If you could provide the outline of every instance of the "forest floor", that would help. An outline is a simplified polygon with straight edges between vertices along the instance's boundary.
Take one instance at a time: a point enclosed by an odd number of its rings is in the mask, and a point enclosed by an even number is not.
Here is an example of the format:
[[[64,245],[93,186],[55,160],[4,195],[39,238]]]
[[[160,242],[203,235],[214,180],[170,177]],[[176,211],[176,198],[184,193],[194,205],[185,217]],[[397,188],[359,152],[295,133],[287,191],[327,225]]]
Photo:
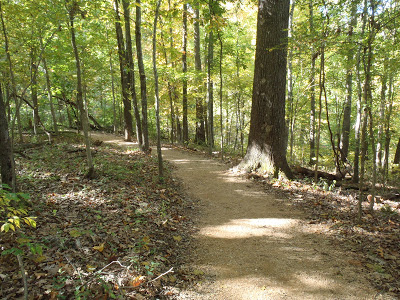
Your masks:
[[[362,225],[357,225],[354,209],[356,203],[352,195],[328,192],[325,186],[317,186],[298,181],[269,181],[257,176],[246,176],[232,172],[228,166],[197,152],[169,147],[163,149],[163,157],[173,165],[168,164],[164,183],[158,183],[156,158],[136,151],[136,145],[111,135],[93,133],[91,137],[104,143],[94,147],[97,179],[85,180],[85,155],[83,145],[65,137],[51,146],[41,145],[21,151],[17,155],[20,189],[30,194],[38,225],[36,230],[23,229],[24,234],[0,235],[2,250],[18,245],[20,249],[37,243],[44,251],[25,251],[24,266],[28,276],[30,299],[107,299],[111,298],[130,299],[396,299],[400,296],[400,220],[396,211],[398,203],[381,203],[381,209],[373,215],[365,214]],[[12,254],[0,256],[0,299],[17,299],[24,294],[17,260]]]

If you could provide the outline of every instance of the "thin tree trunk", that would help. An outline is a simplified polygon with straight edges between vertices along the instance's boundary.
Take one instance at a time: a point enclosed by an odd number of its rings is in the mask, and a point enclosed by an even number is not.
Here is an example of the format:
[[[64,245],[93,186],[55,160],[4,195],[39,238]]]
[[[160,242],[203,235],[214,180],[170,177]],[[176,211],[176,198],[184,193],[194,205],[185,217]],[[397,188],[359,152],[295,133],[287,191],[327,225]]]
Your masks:
[[[315,106],[315,59],[317,58],[318,54],[314,52],[314,48],[311,47],[312,54],[311,61],[311,73],[309,81],[310,81],[310,129],[309,133],[310,155],[310,165],[315,164],[315,160],[317,159],[315,151],[315,113],[316,115]],[[310,0],[309,5],[309,14],[310,31],[312,36],[316,35],[315,34],[314,26],[313,11],[313,2],[314,1]]]
[[[183,79],[182,86],[183,84],[182,91],[182,98],[183,120],[183,144],[187,144],[189,140],[188,133],[188,111],[187,80],[186,76],[187,70],[187,10],[188,4],[185,2],[183,5],[183,32],[182,63]]]
[[[156,9],[155,14],[153,32],[153,38],[152,43],[153,51],[152,55],[153,59],[153,66],[155,86],[155,90],[156,112],[156,116],[157,138],[157,151],[158,161],[159,177],[160,181],[163,181],[163,164],[161,148],[161,141],[160,120],[160,116],[159,112],[160,108],[160,100],[159,95],[158,78],[156,58],[156,41],[157,23],[161,1],[162,0],[158,0]]]
[[[38,96],[37,87],[37,66],[35,62],[35,58],[34,51],[32,51],[31,54],[31,97],[33,108],[33,123],[34,135],[38,134],[38,129],[40,121],[39,112]]]
[[[84,106],[83,99],[82,81],[81,74],[81,68],[79,55],[77,46],[76,41],[74,24],[74,20],[75,8],[70,8],[69,11],[70,25],[71,41],[74,53],[76,65],[77,83],[77,92],[76,96],[77,104],[79,108],[80,116],[80,121],[82,125],[86,149],[88,168],[88,172],[86,177],[90,179],[94,178],[95,174],[91,151],[90,147],[89,128],[87,113]]]
[[[51,90],[51,85],[50,76],[47,64],[46,58],[44,57],[42,58],[43,62],[43,67],[45,72],[46,82],[46,87],[48,96],[48,100],[50,105],[50,109],[52,118],[53,126],[53,130],[56,132],[54,133],[58,133],[58,129],[56,113],[54,107]],[[40,45],[43,52],[43,48],[44,50],[42,38],[40,38]]]
[[[213,84],[212,75],[213,61],[214,43],[213,32],[211,28],[208,37],[208,49],[207,64],[208,68],[207,75],[207,79],[208,101],[208,131],[209,155],[212,155],[214,144],[214,123],[213,100]],[[210,0],[209,5],[210,19],[210,23],[212,22],[211,18],[212,14],[212,10],[213,0]]]
[[[347,54],[346,79],[346,96],[344,105],[343,118],[342,129],[340,143],[340,149],[341,159],[343,163],[347,163],[348,151],[349,147],[351,120],[352,92],[353,82],[353,70],[354,66],[353,62],[354,56],[354,50],[352,45],[353,39],[353,30],[357,23],[357,6],[354,1],[351,8],[351,18],[349,26],[348,37],[348,42],[350,43],[350,47]]]
[[[219,63],[219,67],[220,87],[219,91],[220,105],[220,125],[221,145],[221,159],[224,160],[224,139],[223,130],[224,132],[223,123],[223,82],[222,69],[223,49],[223,43],[221,35],[219,31],[218,32],[218,37],[220,44],[220,51],[219,55],[220,55]]]
[[[143,145],[143,151],[147,152],[150,151],[149,143],[148,128],[147,100],[147,91],[145,70],[144,66],[143,57],[142,43],[141,28],[141,0],[136,0],[136,14],[135,33],[136,47],[138,63],[138,67],[140,76],[141,102],[142,114],[142,123]]]
[[[196,81],[196,135],[195,139],[196,143],[200,144],[204,144],[206,136],[205,131],[204,117],[203,108],[204,107],[202,98],[200,95],[202,88],[201,72],[202,70],[200,48],[200,30],[199,21],[200,17],[199,8],[199,1],[196,1],[195,4],[194,34],[194,45],[195,59]]]
[[[126,74],[127,78],[127,87],[130,91],[132,99],[132,104],[133,104],[136,127],[136,132],[138,144],[140,149],[142,149],[143,141],[142,130],[142,126],[140,117],[140,113],[137,101],[137,97],[135,83],[134,65],[133,58],[132,41],[131,37],[130,22],[130,10],[129,6],[130,0],[122,0],[123,6],[125,25],[125,29],[126,49],[125,53],[126,57],[126,61],[128,69]]]

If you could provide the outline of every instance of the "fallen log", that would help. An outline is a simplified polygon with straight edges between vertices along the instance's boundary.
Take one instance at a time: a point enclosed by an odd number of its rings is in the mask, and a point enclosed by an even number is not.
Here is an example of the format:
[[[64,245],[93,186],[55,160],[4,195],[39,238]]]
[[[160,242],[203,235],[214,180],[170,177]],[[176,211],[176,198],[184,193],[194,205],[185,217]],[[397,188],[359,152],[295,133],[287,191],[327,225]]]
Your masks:
[[[303,175],[307,177],[314,177],[315,175],[315,170],[313,170],[303,167],[299,166],[295,166],[293,169],[294,174]],[[335,180],[338,181],[342,180],[342,176],[340,175],[332,174],[327,172],[321,171],[317,171],[317,175],[319,179],[320,178],[326,179],[331,181]]]

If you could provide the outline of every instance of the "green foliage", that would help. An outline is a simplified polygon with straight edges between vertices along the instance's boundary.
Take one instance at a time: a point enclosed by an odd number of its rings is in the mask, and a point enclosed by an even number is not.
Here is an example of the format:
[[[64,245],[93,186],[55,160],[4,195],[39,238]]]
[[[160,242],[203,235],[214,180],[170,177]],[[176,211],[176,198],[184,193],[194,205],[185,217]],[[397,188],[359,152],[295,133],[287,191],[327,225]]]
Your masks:
[[[2,225],[1,224],[0,232],[7,233],[10,229],[14,232],[21,228],[22,224],[25,224],[30,227],[36,228],[36,224],[35,217],[31,217],[27,216],[28,212],[26,208],[26,202],[29,198],[29,195],[24,193],[14,193],[10,191],[10,187],[4,184],[3,187],[0,191],[0,218]]]

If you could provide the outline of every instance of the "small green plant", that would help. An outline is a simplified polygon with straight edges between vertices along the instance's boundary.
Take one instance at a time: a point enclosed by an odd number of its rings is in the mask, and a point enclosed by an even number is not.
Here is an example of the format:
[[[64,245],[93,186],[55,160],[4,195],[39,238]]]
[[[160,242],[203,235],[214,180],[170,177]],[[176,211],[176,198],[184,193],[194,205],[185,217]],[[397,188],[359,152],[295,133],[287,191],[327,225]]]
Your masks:
[[[0,232],[7,233],[10,229],[14,232],[20,228],[23,223],[31,227],[36,228],[36,223],[35,218],[27,216],[28,213],[25,207],[26,202],[29,198],[29,195],[24,193],[15,193],[11,192],[11,188],[7,185],[3,185],[3,187],[0,191],[0,219],[2,224],[0,228]]]

